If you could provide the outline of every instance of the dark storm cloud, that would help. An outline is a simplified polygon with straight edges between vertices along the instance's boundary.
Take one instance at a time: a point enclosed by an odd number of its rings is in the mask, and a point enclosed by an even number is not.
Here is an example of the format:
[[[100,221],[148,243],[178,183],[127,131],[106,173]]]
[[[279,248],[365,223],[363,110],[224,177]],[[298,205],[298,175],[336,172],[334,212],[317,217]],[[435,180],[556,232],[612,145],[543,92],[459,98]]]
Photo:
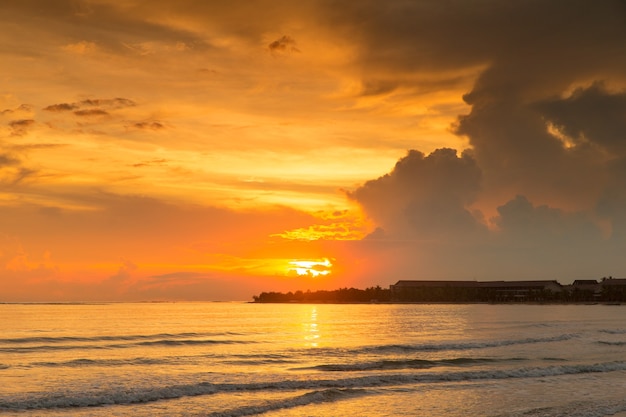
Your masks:
[[[611,221],[611,226],[612,238],[617,241],[621,241],[623,245],[626,244],[626,157],[621,157],[615,159],[608,163],[609,179],[606,185],[602,190],[602,194],[598,200],[597,205],[597,213]]]
[[[354,39],[357,45],[355,63],[365,75],[362,93],[373,95],[385,93],[400,87],[418,97],[421,91],[428,91],[436,82],[441,89],[456,85],[448,80],[464,79],[463,70],[478,74],[473,87],[463,98],[472,107],[469,113],[460,117],[453,130],[459,135],[467,137],[483,176],[483,191],[479,198],[495,201],[521,194],[534,201],[577,207],[591,207],[607,175],[606,156],[597,149],[582,148],[566,149],[563,142],[547,130],[548,120],[568,130],[563,133],[594,135],[596,141],[615,150],[624,129],[621,104],[618,96],[604,94],[596,87],[567,101],[549,104],[549,100],[561,96],[574,84],[605,80],[618,85],[626,85],[626,3],[617,0],[595,3],[579,0],[570,2],[542,1],[507,2],[487,0],[476,2],[453,0],[445,3],[430,1],[408,2],[395,1],[383,2],[365,0],[358,2],[334,2],[324,11],[331,25],[342,38]],[[577,117],[575,107],[588,107],[597,104],[603,109],[590,110],[596,117]]]
[[[588,150],[585,154],[566,150],[560,140],[547,132],[545,119],[532,104],[563,93],[573,83],[596,79],[613,78],[623,83],[624,59],[615,56],[626,53],[626,26],[615,16],[623,13],[619,2],[606,2],[589,8],[588,2],[571,2],[565,7],[558,2],[538,3],[537,2],[514,3],[521,14],[512,17],[511,27],[519,29],[519,37],[511,37],[515,32],[504,28],[491,43],[493,47],[491,62],[477,80],[472,91],[464,97],[472,107],[471,112],[459,119],[457,133],[468,136],[487,183],[500,192],[504,189],[542,199],[552,194],[554,200],[576,200],[582,188],[587,194],[593,182],[601,181],[604,162],[601,155]],[[586,115],[578,120],[587,127],[577,126],[577,132],[589,131],[596,121]],[[538,15],[538,22],[531,25],[528,7],[534,8]],[[548,106],[554,117],[563,116],[554,106]],[[526,31],[521,30],[520,24],[528,24]],[[605,101],[606,107],[619,104]],[[612,114],[620,110],[604,108]]]
[[[367,183],[351,194],[380,228],[371,234],[370,244],[409,236],[415,241],[396,248],[392,259],[401,278],[411,268],[421,268],[441,278],[459,278],[456,274],[479,270],[485,277],[507,279],[514,274],[547,277],[568,272],[564,281],[580,274],[626,273],[619,250],[626,243],[626,43],[626,3],[618,0],[593,3],[580,0],[569,2],[532,0],[521,2],[483,1],[413,2],[334,2],[329,21],[347,38],[359,40],[356,61],[370,80],[398,80],[398,86],[415,93],[429,86],[436,75],[476,69],[473,87],[463,96],[471,111],[459,117],[451,130],[467,138],[471,147],[471,162],[456,172],[452,158],[438,168],[424,169],[430,157],[406,157],[399,161],[421,170],[402,186],[398,167],[385,176]],[[394,84],[364,83],[364,92],[388,92]],[[418,239],[434,235],[453,237],[440,244],[420,244]],[[496,213],[486,220],[475,207]],[[462,173],[441,182],[442,172]],[[471,244],[464,244],[453,236],[469,237]],[[432,192],[416,191],[430,187]],[[571,144],[558,135],[569,137]]]
[[[563,244],[570,244],[580,239],[597,241],[602,238],[601,231],[585,213],[571,213],[545,205],[534,206],[526,197],[519,195],[497,209],[499,215],[493,220],[505,237],[509,236],[518,241],[522,235],[529,239],[540,239],[538,246],[546,242],[546,240],[557,241]]]
[[[392,67],[398,69],[450,69],[479,64],[490,64],[500,60],[531,60],[548,70],[556,60],[577,61],[583,56],[590,54],[601,56],[597,49],[598,42],[605,42],[601,49],[622,48],[626,29],[624,25],[624,3],[618,0],[591,4],[583,0],[576,0],[568,2],[534,0],[521,2],[505,2],[497,0],[483,0],[472,2],[453,0],[444,3],[435,1],[387,1],[365,0],[357,2],[331,1],[325,11],[330,24],[348,37],[356,37],[361,47],[360,60],[373,67]],[[565,55],[550,57],[547,51],[568,51]],[[616,61],[624,62],[624,58],[615,55]],[[518,74],[524,74],[524,68],[517,68]],[[542,63],[544,57],[549,61]]]
[[[577,88],[572,95],[564,99],[560,98],[550,99],[537,103],[536,108],[564,134],[571,138],[578,145],[589,142],[600,145],[610,152],[623,155],[626,151],[626,92],[610,93],[602,82],[596,82],[588,88]]]
[[[397,234],[430,238],[454,231],[459,235],[481,231],[482,227],[467,208],[475,199],[480,189],[481,173],[470,153],[464,153],[458,158],[456,151],[451,149],[439,149],[427,156],[417,151],[411,151],[397,163],[392,172],[375,180],[369,181],[353,192],[349,193],[349,197],[359,202],[366,210],[369,216],[375,220],[386,231]]]
[[[561,96],[572,84],[603,80],[626,84],[626,5],[619,0],[592,4],[580,0],[564,3],[556,1],[505,2],[486,0],[471,3],[453,0],[444,4],[437,2],[334,2],[334,8],[327,10],[332,25],[347,38],[356,39],[359,46],[356,60],[369,76],[364,82],[363,94],[377,94],[390,91],[397,85],[411,88],[416,94],[433,83],[433,73],[459,71],[465,68],[483,68],[471,89],[463,98],[471,107],[470,113],[460,117],[454,129],[457,134],[468,137],[476,161],[483,174],[483,196],[490,194],[492,200],[503,193],[527,195],[530,199],[588,206],[606,171],[604,155],[591,149],[565,149],[563,142],[546,130],[548,120],[563,128],[565,134],[596,136],[595,140],[614,151],[624,130],[623,106],[620,94],[609,94],[600,90],[598,86],[576,93],[570,100],[549,102],[555,97]],[[596,104],[598,109],[588,109],[596,116],[584,117],[579,113]],[[421,76],[405,77],[401,74],[425,74]],[[390,79],[394,82],[371,81]]]

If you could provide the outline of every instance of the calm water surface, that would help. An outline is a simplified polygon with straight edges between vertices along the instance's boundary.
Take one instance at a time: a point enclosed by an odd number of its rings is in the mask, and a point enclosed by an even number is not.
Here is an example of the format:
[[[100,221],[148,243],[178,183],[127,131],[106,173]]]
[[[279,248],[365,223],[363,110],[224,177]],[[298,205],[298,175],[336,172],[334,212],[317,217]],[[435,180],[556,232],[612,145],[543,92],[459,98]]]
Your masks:
[[[287,305],[232,303],[143,303],[135,304],[28,305],[0,304],[0,415],[39,416],[346,416],[610,416],[626,411],[626,306],[582,305],[544,306],[518,305]]]

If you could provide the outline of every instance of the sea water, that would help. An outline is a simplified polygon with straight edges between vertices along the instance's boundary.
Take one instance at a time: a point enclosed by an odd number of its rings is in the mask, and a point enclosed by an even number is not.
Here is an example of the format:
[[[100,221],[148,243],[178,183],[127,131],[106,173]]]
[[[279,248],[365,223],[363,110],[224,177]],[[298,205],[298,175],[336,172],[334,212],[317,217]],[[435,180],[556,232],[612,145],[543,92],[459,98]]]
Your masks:
[[[626,411],[626,306],[588,305],[505,305],[365,304],[331,305],[216,303],[115,303],[107,304],[0,304],[0,415],[37,416],[350,416],[610,416]]]

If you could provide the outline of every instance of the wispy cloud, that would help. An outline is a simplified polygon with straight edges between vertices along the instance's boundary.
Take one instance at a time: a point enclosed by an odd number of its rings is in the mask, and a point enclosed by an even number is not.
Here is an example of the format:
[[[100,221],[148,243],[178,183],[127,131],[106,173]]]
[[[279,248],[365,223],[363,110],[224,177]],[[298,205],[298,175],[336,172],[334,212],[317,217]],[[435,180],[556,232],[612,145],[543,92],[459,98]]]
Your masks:
[[[31,127],[35,125],[35,120],[31,119],[21,119],[17,120],[13,120],[7,123],[11,130],[11,134],[15,136],[22,136],[26,134]]]
[[[15,165],[19,163],[19,160],[11,155],[7,154],[0,154],[0,169],[4,166],[8,166]]]
[[[150,160],[132,164],[132,166],[138,168],[152,166],[161,166],[166,164],[171,161],[165,159],[157,159],[153,160]]]
[[[84,117],[101,116],[110,116],[109,112],[106,111],[102,109],[97,108],[95,109],[86,109],[78,110],[74,111],[74,114],[78,116]]]
[[[162,122],[158,121],[145,121],[141,122],[136,122],[130,125],[129,127],[130,127],[141,130],[151,130],[155,131],[165,129],[165,125]]]
[[[45,111],[56,112],[70,111],[75,110],[79,108],[79,105],[76,103],[58,103],[60,104],[55,104],[47,106],[44,109]]]

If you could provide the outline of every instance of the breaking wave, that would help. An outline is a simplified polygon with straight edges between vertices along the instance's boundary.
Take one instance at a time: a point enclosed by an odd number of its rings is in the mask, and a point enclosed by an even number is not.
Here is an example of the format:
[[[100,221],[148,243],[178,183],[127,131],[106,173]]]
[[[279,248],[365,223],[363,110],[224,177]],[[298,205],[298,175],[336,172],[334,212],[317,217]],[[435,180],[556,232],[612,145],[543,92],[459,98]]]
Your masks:
[[[160,387],[146,387],[128,386],[111,388],[106,390],[85,392],[49,392],[45,394],[22,394],[18,397],[0,400],[0,411],[104,406],[143,403],[194,396],[239,392],[267,392],[313,390],[311,392],[274,403],[259,406],[269,408],[265,411],[316,402],[333,401],[352,395],[366,395],[367,388],[379,388],[426,383],[441,383],[530,378],[539,378],[578,374],[604,373],[626,370],[626,362],[619,361],[586,365],[571,365],[540,367],[522,367],[507,369],[401,374],[386,374],[334,379],[291,380],[245,383],[212,383],[207,381],[191,384],[183,384]],[[240,409],[235,413],[226,415],[249,415],[258,408],[250,406]]]

